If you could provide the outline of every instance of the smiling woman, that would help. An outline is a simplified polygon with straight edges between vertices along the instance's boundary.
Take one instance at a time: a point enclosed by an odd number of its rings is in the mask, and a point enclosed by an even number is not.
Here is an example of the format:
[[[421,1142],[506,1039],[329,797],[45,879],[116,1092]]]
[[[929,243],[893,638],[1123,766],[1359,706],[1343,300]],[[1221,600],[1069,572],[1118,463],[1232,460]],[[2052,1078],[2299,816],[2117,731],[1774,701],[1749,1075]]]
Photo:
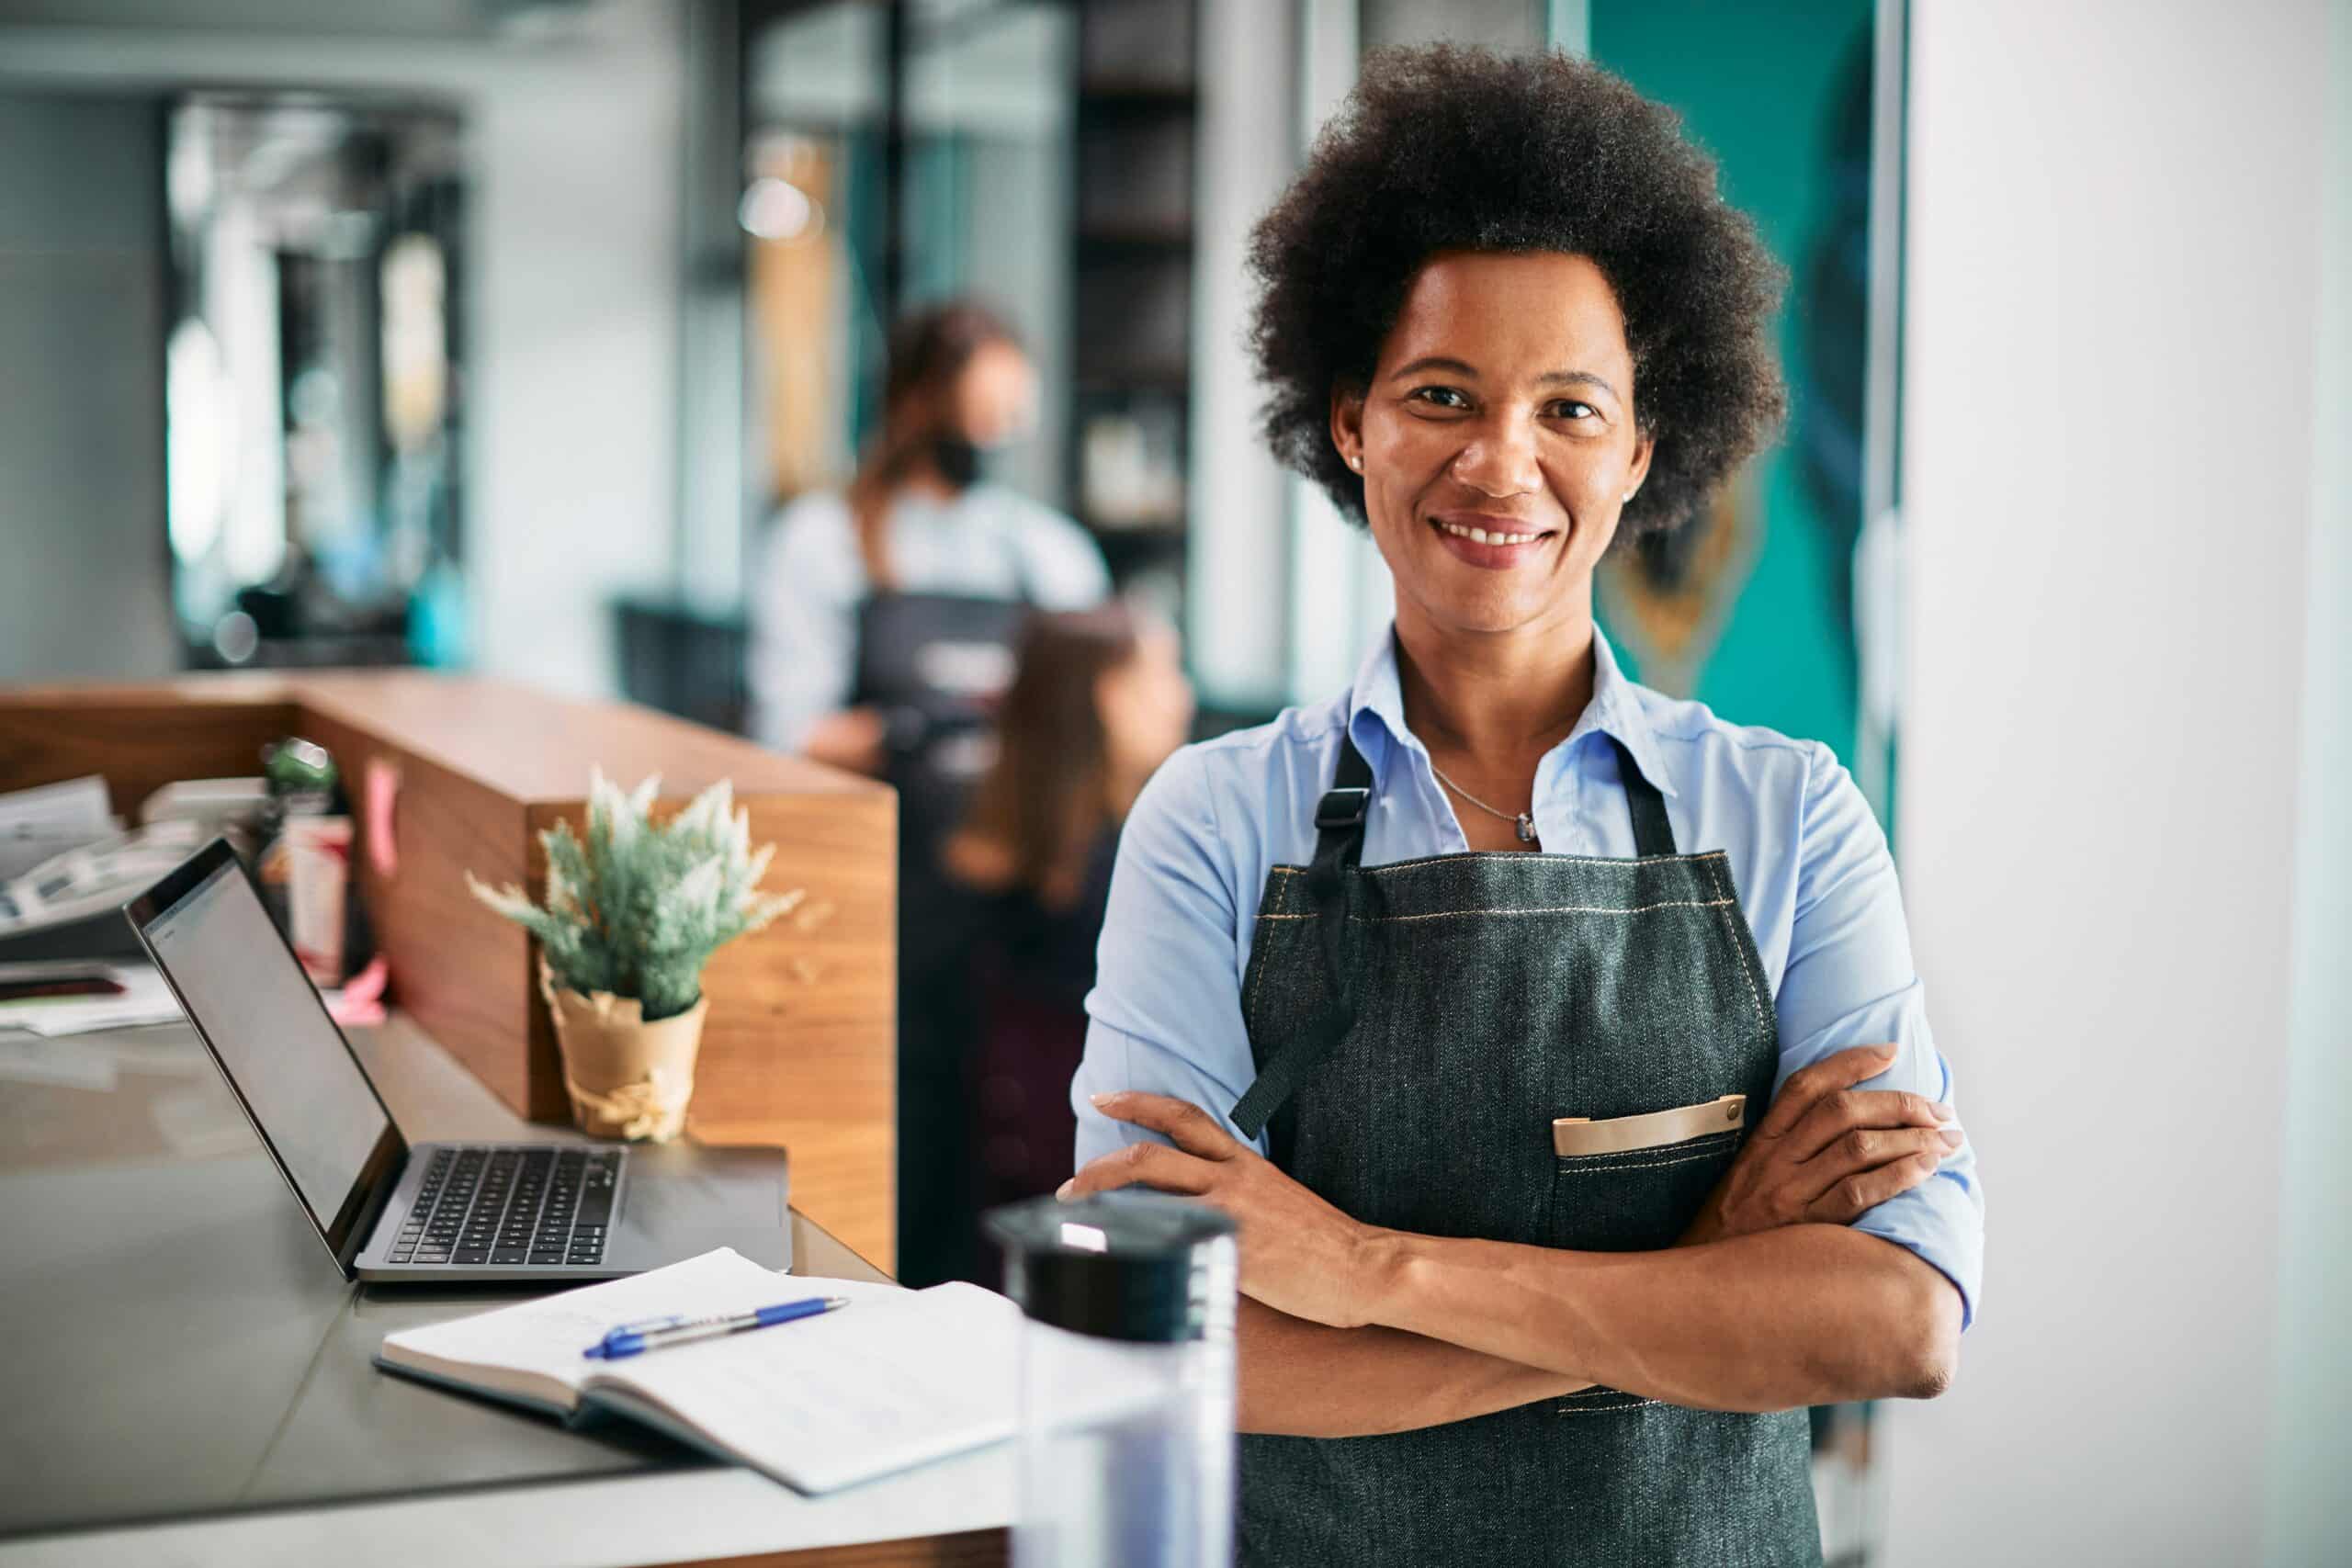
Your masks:
[[[1679,524],[1776,425],[1781,392],[1763,334],[1777,271],[1666,111],[1583,62],[1439,50],[1377,55],[1300,179],[1259,229],[1252,256],[1265,288],[1256,334],[1274,449],[1366,524],[1396,582],[1396,624],[1341,696],[1177,754],[1139,798],[1120,842],[1080,1075],[1077,1194],[1136,1183],[1201,1196],[1240,1220],[1241,1552],[1246,1562],[1817,1562],[1803,1404],[1940,1391],[1981,1279],[1982,1199],[1928,1025],[1884,835],[1826,747],[1728,722],[1629,682],[1592,624],[1593,569],[1621,534]]]

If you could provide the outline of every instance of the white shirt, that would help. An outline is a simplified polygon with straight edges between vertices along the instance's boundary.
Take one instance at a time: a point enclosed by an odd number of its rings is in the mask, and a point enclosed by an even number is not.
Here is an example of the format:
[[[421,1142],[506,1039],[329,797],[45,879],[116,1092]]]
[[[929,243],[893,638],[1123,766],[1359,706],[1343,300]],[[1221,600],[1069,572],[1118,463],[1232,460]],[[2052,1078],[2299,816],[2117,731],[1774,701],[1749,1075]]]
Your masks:
[[[845,496],[829,491],[802,496],[785,508],[774,524],[747,601],[752,636],[748,672],[754,735],[780,750],[797,750],[815,720],[847,705],[855,681],[858,609],[872,592]],[[1110,591],[1107,572],[1093,539],[1074,521],[1011,490],[983,481],[947,501],[904,495],[893,503],[888,522],[888,557],[902,591],[1030,601],[1048,611],[1086,608],[1101,602]]]

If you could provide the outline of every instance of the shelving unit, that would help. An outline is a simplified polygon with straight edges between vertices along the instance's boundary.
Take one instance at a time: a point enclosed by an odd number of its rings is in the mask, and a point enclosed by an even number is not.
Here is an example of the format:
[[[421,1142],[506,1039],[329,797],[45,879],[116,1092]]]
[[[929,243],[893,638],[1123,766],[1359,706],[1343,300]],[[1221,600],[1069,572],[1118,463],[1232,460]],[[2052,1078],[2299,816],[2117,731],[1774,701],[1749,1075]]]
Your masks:
[[[1072,511],[1098,539],[1116,582],[1175,609],[1182,593],[1190,416],[1195,139],[1196,0],[1077,0],[1078,46],[1075,51],[1070,400],[1068,492]]]

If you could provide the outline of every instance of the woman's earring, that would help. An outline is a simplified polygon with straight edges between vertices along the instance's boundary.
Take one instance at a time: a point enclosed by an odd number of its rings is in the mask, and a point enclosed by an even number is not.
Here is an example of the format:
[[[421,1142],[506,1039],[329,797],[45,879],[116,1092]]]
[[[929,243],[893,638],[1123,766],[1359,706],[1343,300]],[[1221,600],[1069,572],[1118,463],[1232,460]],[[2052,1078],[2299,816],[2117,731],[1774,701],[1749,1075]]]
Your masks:
[[[1349,467],[1355,471],[1362,472],[1363,461],[1360,455],[1350,455],[1346,459]]]

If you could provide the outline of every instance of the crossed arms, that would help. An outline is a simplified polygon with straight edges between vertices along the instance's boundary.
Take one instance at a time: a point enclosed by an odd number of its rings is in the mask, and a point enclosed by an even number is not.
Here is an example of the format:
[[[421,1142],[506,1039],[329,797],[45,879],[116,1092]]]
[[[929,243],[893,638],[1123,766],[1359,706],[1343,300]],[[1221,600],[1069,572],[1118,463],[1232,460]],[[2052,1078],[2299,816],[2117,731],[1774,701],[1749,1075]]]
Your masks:
[[[1600,1253],[1399,1233],[1357,1223],[1282,1172],[1197,1107],[1166,1096],[1129,1092],[1098,1098],[1103,1114],[1159,1133],[1173,1144],[1136,1143],[1090,1162],[1063,1190],[1065,1197],[1135,1184],[1195,1196],[1236,1215],[1241,1242],[1240,1423],[1244,1430],[1330,1437],[1389,1432],[1464,1419],[1600,1383],[1681,1405],[1750,1412],[1872,1397],[1932,1397],[1950,1384],[1956,1369],[1962,1303],[1949,1279],[1904,1247],[1847,1226],[1860,1213],[1928,1179],[1960,1138],[1947,1109],[1913,1093],[1851,1088],[1888,1066],[1894,1048],[1860,1045],[1792,1074],[1681,1245],[1654,1252]]]

